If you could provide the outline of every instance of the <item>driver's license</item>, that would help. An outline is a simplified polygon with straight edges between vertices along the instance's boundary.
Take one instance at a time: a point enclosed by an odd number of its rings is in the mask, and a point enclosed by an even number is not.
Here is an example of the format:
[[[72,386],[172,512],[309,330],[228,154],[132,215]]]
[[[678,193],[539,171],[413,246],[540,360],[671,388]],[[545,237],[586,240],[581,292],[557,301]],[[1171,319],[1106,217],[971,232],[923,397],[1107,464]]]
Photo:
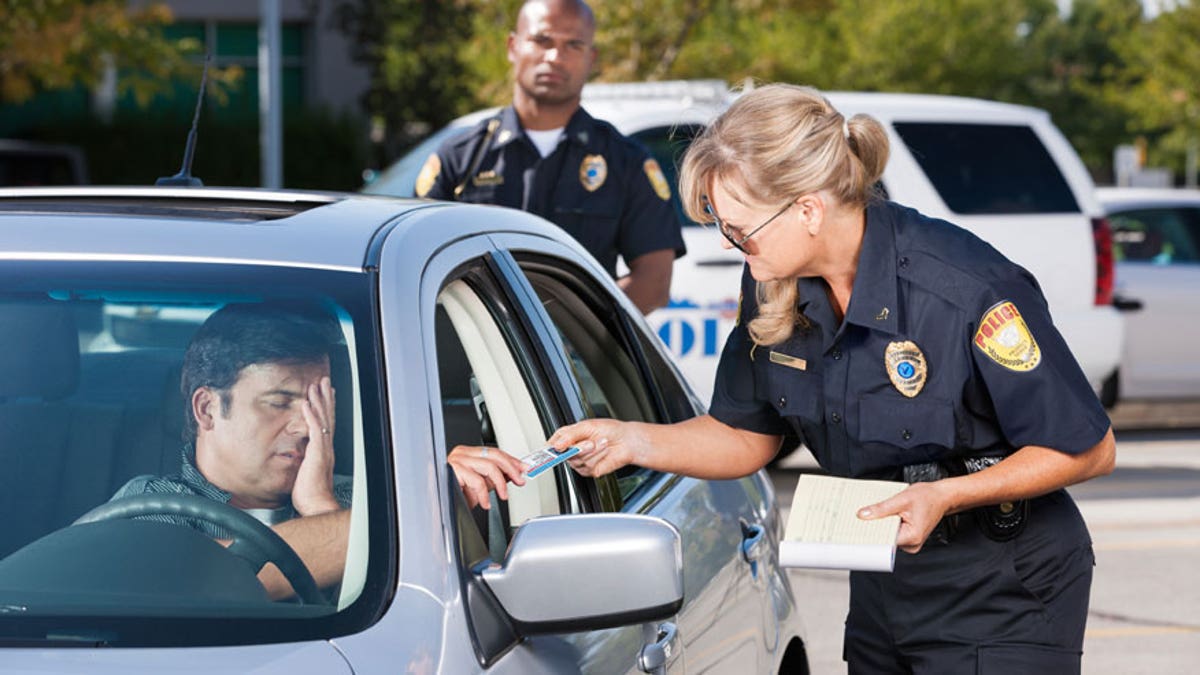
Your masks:
[[[560,451],[551,445],[523,456],[520,460],[525,468],[525,475],[532,478],[561,463],[579,452],[579,447],[572,446]]]

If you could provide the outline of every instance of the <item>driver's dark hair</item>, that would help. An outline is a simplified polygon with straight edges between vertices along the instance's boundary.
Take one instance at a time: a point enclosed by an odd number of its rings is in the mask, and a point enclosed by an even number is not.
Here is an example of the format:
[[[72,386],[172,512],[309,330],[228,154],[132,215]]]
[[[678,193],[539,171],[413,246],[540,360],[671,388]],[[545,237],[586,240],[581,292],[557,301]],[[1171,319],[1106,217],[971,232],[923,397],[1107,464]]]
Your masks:
[[[226,305],[208,317],[194,335],[185,355],[181,375],[181,391],[184,397],[185,411],[184,440],[189,442],[195,439],[197,424],[191,409],[192,394],[200,387],[207,387],[220,391],[223,415],[228,409],[231,401],[231,389],[245,366],[266,363],[303,364],[319,362],[328,357],[341,338],[336,319],[315,304],[296,301],[273,301],[261,303],[238,303]]]

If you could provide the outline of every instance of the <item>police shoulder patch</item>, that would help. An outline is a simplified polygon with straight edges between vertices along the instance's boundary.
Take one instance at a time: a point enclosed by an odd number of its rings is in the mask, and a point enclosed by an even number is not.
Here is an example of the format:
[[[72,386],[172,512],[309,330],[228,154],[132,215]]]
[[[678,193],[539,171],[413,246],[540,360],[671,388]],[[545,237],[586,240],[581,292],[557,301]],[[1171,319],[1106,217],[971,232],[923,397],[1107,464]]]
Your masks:
[[[427,195],[432,188],[441,170],[441,163],[437,154],[433,153],[428,158],[422,167],[415,181],[415,194],[419,197],[423,197]]]
[[[979,321],[979,326],[973,338],[974,345],[984,354],[999,365],[1016,372],[1029,372],[1039,365],[1041,357],[1039,346],[1020,313],[1011,301],[1003,300],[985,311]]]
[[[670,199],[670,188],[658,162],[654,158],[649,158],[644,163],[643,168],[655,192],[662,200],[667,201]]]

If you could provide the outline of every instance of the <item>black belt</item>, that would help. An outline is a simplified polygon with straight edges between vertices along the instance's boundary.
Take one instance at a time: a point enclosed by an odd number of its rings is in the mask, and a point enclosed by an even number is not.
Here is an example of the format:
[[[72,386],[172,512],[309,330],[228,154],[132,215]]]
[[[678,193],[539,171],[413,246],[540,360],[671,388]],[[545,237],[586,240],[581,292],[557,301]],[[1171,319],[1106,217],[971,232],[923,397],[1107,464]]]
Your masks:
[[[978,507],[963,513],[944,516],[928,537],[928,541],[941,544],[949,544],[958,529],[960,516],[969,513],[986,536],[998,542],[1009,541],[1021,533],[1029,517],[1029,499]],[[959,476],[977,472],[999,463],[1004,457],[954,457],[946,460],[908,465],[903,467],[903,479],[909,483],[934,481],[953,476]]]

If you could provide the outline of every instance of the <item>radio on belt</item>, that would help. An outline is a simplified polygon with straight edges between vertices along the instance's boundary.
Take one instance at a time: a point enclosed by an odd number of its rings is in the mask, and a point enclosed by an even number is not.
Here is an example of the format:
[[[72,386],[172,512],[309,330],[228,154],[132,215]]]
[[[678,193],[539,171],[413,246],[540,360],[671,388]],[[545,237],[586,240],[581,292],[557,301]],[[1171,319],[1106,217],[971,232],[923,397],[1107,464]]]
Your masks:
[[[579,447],[572,446],[560,451],[551,445],[523,456],[520,460],[525,468],[525,474],[532,478],[565,461],[579,452]]]

